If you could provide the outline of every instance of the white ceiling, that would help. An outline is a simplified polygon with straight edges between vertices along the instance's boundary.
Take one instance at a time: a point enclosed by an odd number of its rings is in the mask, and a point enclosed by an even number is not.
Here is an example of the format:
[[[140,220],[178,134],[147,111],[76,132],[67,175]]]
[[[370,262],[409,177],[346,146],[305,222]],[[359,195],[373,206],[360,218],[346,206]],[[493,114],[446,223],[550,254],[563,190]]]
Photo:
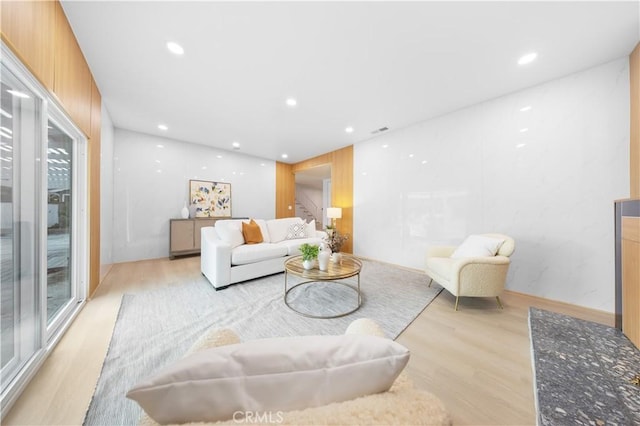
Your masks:
[[[370,132],[386,125],[393,130],[628,55],[639,40],[639,2],[181,2],[160,2],[62,1],[63,7],[89,64],[115,126],[231,150],[233,140],[241,144],[240,152],[275,160],[295,162],[374,137]],[[516,63],[520,55],[537,50],[538,60],[522,68]],[[179,57],[168,52],[165,44],[174,40],[184,46],[185,54]],[[291,108],[284,104],[288,97],[296,97],[299,106]],[[166,133],[157,129],[159,122],[170,126]],[[351,135],[343,131],[348,125],[356,129]],[[282,152],[290,155],[286,161],[280,158]]]

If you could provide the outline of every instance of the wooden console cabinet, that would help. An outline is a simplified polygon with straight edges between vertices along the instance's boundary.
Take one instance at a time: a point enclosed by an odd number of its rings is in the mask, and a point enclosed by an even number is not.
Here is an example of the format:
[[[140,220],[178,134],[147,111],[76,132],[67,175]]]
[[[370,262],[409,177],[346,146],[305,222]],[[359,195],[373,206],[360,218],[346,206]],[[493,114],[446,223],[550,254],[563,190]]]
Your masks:
[[[173,260],[176,256],[200,253],[201,247],[201,228],[209,226],[214,226],[217,219],[201,218],[194,219],[170,219],[170,240],[169,257]]]

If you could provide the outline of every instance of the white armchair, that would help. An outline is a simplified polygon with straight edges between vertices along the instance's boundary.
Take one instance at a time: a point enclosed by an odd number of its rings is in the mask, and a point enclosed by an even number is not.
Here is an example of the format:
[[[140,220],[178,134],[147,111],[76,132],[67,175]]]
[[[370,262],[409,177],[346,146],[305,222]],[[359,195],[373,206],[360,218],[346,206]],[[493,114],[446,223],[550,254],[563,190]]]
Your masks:
[[[513,239],[505,235],[499,234],[482,234],[481,237],[505,240],[499,247],[495,256],[478,256],[455,258],[450,257],[457,248],[453,246],[436,246],[428,248],[426,258],[426,265],[425,272],[430,278],[429,287],[434,280],[456,297],[454,310],[458,311],[459,297],[495,297],[499,307],[503,307],[499,297],[505,286],[507,274],[510,262],[509,258],[515,249],[515,244]]]

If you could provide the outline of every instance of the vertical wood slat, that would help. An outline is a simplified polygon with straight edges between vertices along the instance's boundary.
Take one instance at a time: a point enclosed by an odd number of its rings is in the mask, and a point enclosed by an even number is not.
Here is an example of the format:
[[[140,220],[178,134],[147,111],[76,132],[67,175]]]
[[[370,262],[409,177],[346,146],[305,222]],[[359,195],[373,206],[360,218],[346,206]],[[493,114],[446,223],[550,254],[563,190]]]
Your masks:
[[[54,34],[56,23],[56,3],[48,1],[43,2],[27,1],[4,1],[0,1],[0,30],[2,34],[2,39],[13,51],[43,85],[49,89],[53,88],[54,74]]]
[[[622,329],[623,333],[640,349],[640,218],[636,217],[622,217]]]
[[[91,110],[92,76],[81,50],[59,2],[55,2],[56,8],[56,30],[54,36],[55,47],[54,66],[53,92],[65,108],[73,120],[88,137],[91,132]]]
[[[630,198],[640,198],[640,42],[629,56],[630,64],[630,135]]]

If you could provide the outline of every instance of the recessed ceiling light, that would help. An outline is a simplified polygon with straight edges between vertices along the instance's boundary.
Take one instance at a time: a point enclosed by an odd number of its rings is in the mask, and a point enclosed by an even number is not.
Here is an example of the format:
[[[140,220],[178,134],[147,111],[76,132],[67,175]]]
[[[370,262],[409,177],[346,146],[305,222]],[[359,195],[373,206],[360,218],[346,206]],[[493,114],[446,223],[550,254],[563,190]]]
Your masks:
[[[160,124],[156,127],[161,130],[166,131],[168,130],[168,126],[164,124]]]
[[[206,170],[207,168],[207,166],[202,166],[201,168],[202,170]]]
[[[296,99],[292,98],[288,98],[286,101],[287,106],[292,107],[294,107],[298,104],[297,103]]]
[[[427,164],[428,161],[426,160],[422,160],[421,164],[422,163],[423,164]]]
[[[414,156],[414,154],[409,154],[409,158],[413,158]]]
[[[366,170],[365,172],[362,172],[363,177],[364,176],[368,175],[367,174]]]
[[[382,144],[382,148],[388,148],[388,144],[384,144],[383,146]]]
[[[518,148],[521,148],[527,145],[525,143],[521,143],[515,146]]]
[[[216,158],[221,159],[224,157],[221,155],[217,155]]]
[[[285,152],[285,154],[283,154],[280,156],[284,159],[288,158],[288,156]]]
[[[346,133],[352,133],[354,131],[353,127],[349,126],[350,127],[346,127],[345,130]]]
[[[240,147],[240,143],[235,141],[232,143],[232,147],[235,149],[239,149]]]
[[[159,147],[157,148],[164,148],[164,145],[159,144],[155,146]]]
[[[264,167],[265,165],[265,163],[261,163],[260,166]]]
[[[180,55],[184,54],[184,49],[182,46],[175,42],[168,42],[166,46],[170,52],[176,54],[176,55]]]
[[[30,96],[22,92],[15,90],[9,89],[6,91],[16,97],[21,98],[27,99],[31,97]]]
[[[521,112],[525,112],[530,110],[533,108],[530,106],[526,106],[521,108],[520,109]]]
[[[522,56],[518,61],[518,65],[524,65],[528,64],[532,62],[536,59],[538,54],[536,52],[532,52]]]
[[[529,129],[527,128],[523,128],[519,130],[521,131],[519,132],[523,133],[528,132]]]

